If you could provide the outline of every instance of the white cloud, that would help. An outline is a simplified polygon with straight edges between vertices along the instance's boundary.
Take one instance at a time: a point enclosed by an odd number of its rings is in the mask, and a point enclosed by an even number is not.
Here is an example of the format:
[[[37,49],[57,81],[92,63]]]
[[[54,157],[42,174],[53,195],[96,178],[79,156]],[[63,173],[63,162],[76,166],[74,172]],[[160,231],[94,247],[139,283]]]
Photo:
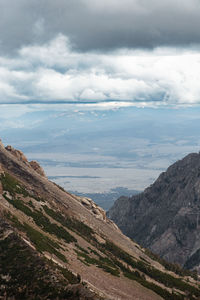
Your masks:
[[[92,88],[86,88],[80,95],[80,99],[83,100],[81,99],[85,100],[84,99],[92,100],[96,99],[94,100],[106,100],[106,98],[105,94],[100,91],[95,92],[97,91],[90,89]]]
[[[0,82],[0,96],[2,99],[3,101],[4,99],[5,98],[10,97],[12,99],[16,97],[17,96],[14,87],[5,82],[1,81],[3,82]]]
[[[76,102],[81,101],[89,102],[94,101],[106,101],[113,100],[122,102],[129,101],[134,105],[135,104],[142,106],[177,105],[194,105],[200,103],[200,87],[199,83],[200,69],[200,53],[198,49],[183,49],[179,51],[172,48],[159,48],[152,51],[132,51],[125,50],[116,51],[106,55],[95,53],[82,53],[73,51],[68,38],[59,34],[55,39],[41,46],[35,45],[21,48],[16,58],[11,59],[3,57],[0,58],[0,102],[30,101],[35,100],[41,102],[72,101]]]

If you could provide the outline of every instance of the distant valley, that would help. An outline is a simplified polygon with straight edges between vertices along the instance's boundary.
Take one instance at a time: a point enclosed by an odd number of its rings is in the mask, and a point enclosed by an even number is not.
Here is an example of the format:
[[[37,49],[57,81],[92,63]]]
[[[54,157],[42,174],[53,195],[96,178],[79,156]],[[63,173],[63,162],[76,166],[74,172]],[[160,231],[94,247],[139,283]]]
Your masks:
[[[108,211],[112,206],[116,200],[117,199],[122,195],[129,197],[131,196],[139,193],[139,191],[134,190],[130,190],[126,188],[120,187],[116,188],[114,188],[107,192],[101,193],[80,193],[76,191],[70,191],[70,192],[79,196],[92,198],[91,199],[106,211]]]
[[[69,188],[69,192],[79,196],[91,198],[91,199],[106,211],[110,209],[114,203],[121,195],[128,196],[128,197],[136,194],[140,192],[139,191],[133,190],[123,187],[116,187],[104,192],[98,192],[94,193],[90,192],[83,192],[75,190],[70,190]],[[66,189],[66,180],[69,179],[76,179],[78,182],[78,179],[84,179],[88,180],[94,178],[98,178],[100,177],[84,176],[48,176],[49,180],[53,181],[60,185],[64,188]]]

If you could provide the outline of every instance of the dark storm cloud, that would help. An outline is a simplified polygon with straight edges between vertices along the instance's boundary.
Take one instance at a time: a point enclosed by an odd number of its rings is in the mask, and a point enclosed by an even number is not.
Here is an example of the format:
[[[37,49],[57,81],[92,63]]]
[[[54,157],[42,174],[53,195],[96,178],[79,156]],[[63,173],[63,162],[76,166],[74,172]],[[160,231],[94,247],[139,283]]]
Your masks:
[[[28,0],[0,0],[0,50],[5,53],[9,53],[27,44],[39,43],[43,43],[53,38],[59,33],[68,36],[76,48],[81,51],[96,50],[112,50],[116,48],[151,48],[159,46],[183,46],[191,44],[198,44],[200,41],[200,3],[196,0],[158,1],[160,0],[111,0],[107,1],[103,0]]]

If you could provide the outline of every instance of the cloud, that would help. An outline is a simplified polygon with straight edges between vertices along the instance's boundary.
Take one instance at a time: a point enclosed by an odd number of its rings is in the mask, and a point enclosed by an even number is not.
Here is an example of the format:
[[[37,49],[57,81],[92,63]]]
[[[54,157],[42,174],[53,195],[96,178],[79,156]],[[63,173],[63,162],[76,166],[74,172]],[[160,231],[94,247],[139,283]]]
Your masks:
[[[74,47],[80,51],[88,51],[95,50],[99,51],[112,50],[118,48],[152,48],[162,46],[183,46],[191,44],[199,44],[200,40],[200,4],[198,0],[165,0],[161,1],[157,0],[101,0],[56,0],[20,0],[16,1],[10,0],[0,0],[0,9],[1,13],[0,24],[0,51],[8,54],[23,46],[28,45],[33,42],[42,44],[52,39],[60,33],[69,37],[73,42]]]
[[[106,104],[110,101],[129,102],[133,104],[141,106],[178,105],[195,105],[200,103],[200,88],[199,84],[200,64],[200,51],[192,49],[182,49],[180,53],[174,48],[157,48],[153,51],[129,50],[125,49],[111,52],[107,55],[98,53],[75,51],[71,45],[69,38],[59,34],[57,37],[48,42],[41,45],[36,44],[22,47],[15,56],[11,58],[2,56],[0,58],[1,65],[0,70],[0,103],[30,103],[34,102],[45,103],[53,103],[71,101],[75,103],[83,102],[87,103],[94,102],[105,102]]]

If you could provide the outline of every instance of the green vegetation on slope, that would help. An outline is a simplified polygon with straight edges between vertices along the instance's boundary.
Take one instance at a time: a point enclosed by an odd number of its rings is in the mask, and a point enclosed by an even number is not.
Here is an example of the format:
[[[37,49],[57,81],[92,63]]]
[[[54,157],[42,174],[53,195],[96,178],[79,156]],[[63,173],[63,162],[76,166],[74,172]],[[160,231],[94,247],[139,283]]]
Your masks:
[[[43,206],[43,208],[48,215],[61,224],[65,227],[75,232],[82,237],[87,240],[94,240],[96,241],[95,237],[93,236],[94,232],[90,227],[74,218],[69,218],[71,217],[64,216],[60,213],[53,210],[46,206]]]
[[[48,252],[48,253],[56,255],[59,259],[66,263],[67,261],[64,255],[59,252],[60,247],[58,243],[55,242],[49,238],[47,236],[36,230],[27,224],[28,223],[21,224],[17,218],[17,217],[10,214],[7,214],[6,217],[11,221],[13,225],[21,231],[25,232],[27,235],[27,236],[34,245],[37,250],[42,253],[43,252]]]
[[[105,245],[100,245],[100,248],[106,252],[109,252],[111,256],[113,255],[118,258],[119,258],[133,268],[138,270],[156,281],[161,283],[165,285],[166,287],[173,288],[180,290],[188,294],[188,299],[196,299],[196,297],[200,297],[200,290],[189,284],[183,281],[182,279],[174,277],[171,275],[161,271],[153,267],[141,260],[136,261],[133,257],[111,242],[107,241]],[[145,286],[147,285],[147,281],[143,279],[140,278],[139,281],[136,277],[135,281],[136,280]],[[119,262],[115,260],[115,264],[119,264]],[[128,270],[129,276],[130,278],[130,273],[133,273]],[[123,270],[121,263],[120,265],[122,270]],[[125,270],[125,275],[127,275],[126,271]],[[181,298],[176,298],[179,299]]]
[[[162,265],[168,270],[173,272],[177,274],[177,275],[184,276],[190,276],[194,278],[196,281],[197,277],[197,272],[193,272],[187,269],[186,269],[181,268],[181,266],[177,264],[167,262],[167,261],[157,255],[153,253],[148,249],[145,249],[145,254],[146,254],[152,259],[159,262]],[[184,267],[188,268],[192,268],[193,266],[187,266],[187,265]],[[196,261],[195,261],[194,265],[195,265]],[[198,259],[200,257],[199,255]]]
[[[19,181],[9,174],[7,173],[3,173],[5,174],[1,174],[0,179],[1,182],[3,187],[3,190],[9,192],[11,196],[15,197],[16,194],[20,195],[18,194],[25,196],[23,197],[28,197],[28,196],[35,199],[36,201],[41,202],[45,202],[44,199],[35,195],[30,194],[20,182],[19,184]]]
[[[63,268],[62,272],[67,280],[66,280],[57,273],[55,264],[53,268],[49,268],[48,261],[39,256],[23,242],[18,236],[11,232],[6,238],[0,239],[0,291],[0,297],[4,297],[6,292],[6,298],[19,300],[26,299],[61,299],[79,299],[79,297],[68,288],[68,282],[74,283],[78,283],[78,281],[69,270]],[[5,225],[1,223],[1,228]]]
[[[26,198],[29,194],[26,190],[14,177],[7,173],[3,174],[1,174],[1,178],[0,179],[3,186],[3,190],[6,191],[7,191],[11,194],[9,195],[15,196],[15,194],[23,194]]]
[[[99,255],[99,257],[97,258],[92,257],[91,255],[87,254],[84,252],[76,250],[77,255],[78,257],[82,257],[86,263],[86,264],[90,265],[92,264],[97,266],[98,267],[103,269],[104,271],[109,273],[115,276],[118,276],[119,278],[120,271],[119,273],[119,268],[110,260],[107,257],[105,258]]]
[[[33,219],[36,225],[40,227],[44,231],[54,235],[58,238],[63,240],[68,243],[77,241],[65,228],[69,229],[75,232],[89,242],[106,256],[104,256],[89,247],[90,252],[76,244],[77,249],[76,251],[78,259],[87,265],[91,265],[92,264],[115,276],[119,276],[121,271],[125,277],[138,282],[144,286],[154,291],[165,299],[175,299],[179,300],[184,298],[180,294],[176,293],[172,294],[165,289],[153,283],[146,280],[145,276],[147,276],[169,288],[180,290],[187,294],[188,299],[195,299],[200,296],[200,291],[196,288],[179,278],[174,277],[153,267],[146,261],[142,257],[140,260],[136,260],[130,255],[108,240],[104,245],[99,243],[94,236],[94,232],[90,227],[74,218],[67,216],[65,216],[58,211],[52,209],[45,205],[43,207],[44,212],[36,210],[32,202],[28,201],[27,205],[21,200],[16,198],[16,194],[22,194],[26,197],[31,195],[11,176],[7,174],[1,176],[1,180],[3,185],[4,190],[8,191],[12,196],[12,200],[4,193],[5,199],[14,206],[14,207]],[[34,229],[29,225],[25,223],[21,224],[16,218],[12,217],[12,222],[14,222],[16,226],[25,232],[38,251],[43,252],[47,251],[51,254],[55,254],[58,258],[65,262],[66,262],[65,256],[59,252],[60,246],[42,233]],[[180,275],[185,275],[182,271],[164,262],[166,269],[173,271]],[[47,215],[60,224],[52,223],[46,215]],[[152,253],[147,253],[152,259],[156,260]],[[161,264],[163,263],[157,259]]]
[[[68,243],[73,242],[77,241],[76,240],[72,235],[61,226],[56,225],[58,224],[52,223],[51,223],[47,217],[40,211],[36,210],[32,211],[28,206],[26,206],[22,200],[10,199],[5,195],[4,196],[8,202],[28,216],[33,218],[34,222],[45,231],[51,234],[53,234],[62,239],[66,242]]]

